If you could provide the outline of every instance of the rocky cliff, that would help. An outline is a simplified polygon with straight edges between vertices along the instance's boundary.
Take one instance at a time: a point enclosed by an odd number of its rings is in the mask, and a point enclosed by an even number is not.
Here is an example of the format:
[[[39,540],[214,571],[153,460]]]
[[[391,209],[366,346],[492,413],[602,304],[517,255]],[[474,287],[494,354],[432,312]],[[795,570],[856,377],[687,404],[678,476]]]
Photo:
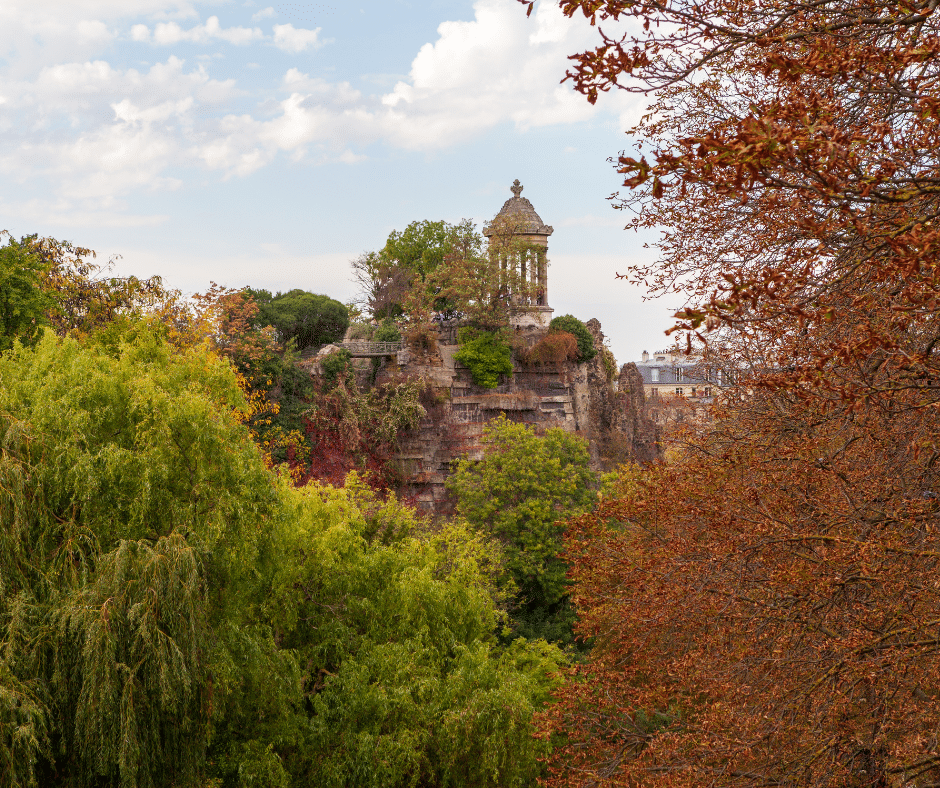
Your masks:
[[[433,511],[444,511],[449,504],[444,483],[454,461],[463,456],[482,457],[481,438],[485,423],[503,413],[507,418],[543,428],[559,427],[587,438],[595,468],[604,471],[628,460],[648,462],[659,456],[658,429],[644,414],[644,396],[641,376],[633,364],[625,364],[614,379],[610,379],[604,362],[603,335],[599,321],[593,319],[587,324],[599,353],[589,362],[533,371],[517,365],[512,377],[494,390],[475,386],[469,372],[453,360],[457,345],[448,343],[446,332],[435,353],[419,359],[405,355],[399,358],[399,372],[427,380],[436,397],[418,428],[402,438],[398,461],[409,495],[420,507]]]

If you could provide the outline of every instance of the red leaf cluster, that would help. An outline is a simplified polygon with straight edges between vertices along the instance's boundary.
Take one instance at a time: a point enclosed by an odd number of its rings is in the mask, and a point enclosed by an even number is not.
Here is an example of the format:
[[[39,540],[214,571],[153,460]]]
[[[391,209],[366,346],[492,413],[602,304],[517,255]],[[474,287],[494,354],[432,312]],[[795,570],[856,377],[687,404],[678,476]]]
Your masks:
[[[596,49],[574,55],[568,76],[589,101],[614,87],[656,94],[651,110],[634,131],[640,150],[618,158],[629,192],[617,205],[637,212],[632,226],[659,229],[659,260],[632,268],[629,277],[654,291],[686,298],[676,329],[703,343],[707,363],[735,373],[716,423],[690,439],[684,453],[570,528],[568,549],[582,630],[594,648],[545,720],[545,732],[560,738],[549,780],[550,785],[739,786],[924,786],[940,784],[940,607],[937,462],[940,457],[940,214],[940,21],[936,2],[692,0],[559,0],[568,17],[580,10],[602,37]],[[605,33],[615,23],[626,35]]]

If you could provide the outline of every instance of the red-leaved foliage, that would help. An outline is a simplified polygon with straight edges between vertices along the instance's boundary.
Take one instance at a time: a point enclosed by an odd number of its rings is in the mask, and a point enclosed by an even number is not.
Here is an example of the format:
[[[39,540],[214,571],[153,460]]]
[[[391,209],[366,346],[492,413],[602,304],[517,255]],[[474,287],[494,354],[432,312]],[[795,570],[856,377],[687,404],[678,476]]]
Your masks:
[[[568,555],[581,635],[593,639],[593,650],[544,719],[545,729],[563,737],[552,761],[550,785],[695,786],[709,785],[880,786],[927,786],[940,779],[940,598],[936,443],[920,435],[921,414],[906,408],[824,413],[781,391],[736,408],[675,463],[649,468],[636,487],[573,525],[568,533]]]
[[[357,471],[368,484],[378,490],[383,490],[394,486],[395,479],[390,476],[388,464],[389,455],[386,447],[368,446],[358,442],[353,447],[346,444],[335,427],[318,420],[306,419],[305,424],[305,434],[310,449],[302,454],[291,448],[287,449],[287,460],[294,474],[295,482],[299,487],[313,480],[342,488],[348,472]]]
[[[634,226],[661,230],[658,261],[633,267],[627,274],[655,292],[684,295],[678,328],[708,344],[706,361],[735,375],[717,422],[690,439],[686,452],[572,527],[569,548],[583,634],[593,638],[593,650],[544,723],[561,740],[551,765],[550,785],[925,786],[940,784],[940,608],[937,465],[940,454],[940,274],[940,122],[940,24],[936,2],[692,0],[560,0],[562,10],[608,29],[595,49],[575,55],[568,75],[590,101],[613,86],[654,93],[652,110],[633,131],[642,150],[617,160],[630,192],[618,206],[636,211]]]
[[[535,343],[532,347],[525,350],[521,355],[522,363],[528,367],[548,367],[559,368],[567,362],[572,362],[578,360],[578,347],[576,338],[570,333],[565,331],[554,331],[546,334]]]
[[[730,329],[760,349],[760,367],[786,370],[773,383],[804,388],[825,384],[840,398],[866,396],[870,387],[932,387],[936,316],[940,310],[938,196],[940,189],[940,22],[933,0],[902,4],[856,0],[771,0],[560,0],[560,7],[568,16],[583,15],[601,32],[598,48],[574,55],[568,78],[591,101],[610,88],[655,92],[652,110],[633,131],[643,155],[620,155],[618,167],[631,191],[618,205],[638,212],[633,224],[663,231],[656,263],[634,266],[628,274],[656,292],[679,292],[688,299],[678,325],[692,333]],[[818,373],[833,361],[845,368],[887,363],[889,375],[848,381]],[[626,25],[626,36],[602,31]]]

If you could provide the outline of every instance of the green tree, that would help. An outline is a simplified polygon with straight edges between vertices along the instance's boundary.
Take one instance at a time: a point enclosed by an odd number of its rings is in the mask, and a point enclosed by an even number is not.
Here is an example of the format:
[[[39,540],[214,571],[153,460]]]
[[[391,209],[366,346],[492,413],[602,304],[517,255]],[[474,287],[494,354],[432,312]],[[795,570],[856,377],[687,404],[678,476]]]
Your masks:
[[[455,360],[470,369],[475,384],[488,388],[495,388],[499,383],[499,376],[513,373],[512,351],[499,332],[485,331],[476,333],[472,338],[467,338],[466,329],[461,329],[462,341],[460,348],[454,355]]]
[[[352,262],[355,277],[361,287],[360,302],[378,319],[400,316],[405,312],[410,293],[417,294],[421,303],[440,312],[450,312],[455,308],[441,292],[441,282],[434,275],[449,257],[465,258],[479,253],[483,240],[470,220],[463,220],[455,225],[442,221],[423,220],[410,223],[403,231],[392,231],[381,251],[365,253]]]
[[[283,648],[291,650],[304,667],[303,686],[307,719],[300,738],[280,752],[295,785],[385,787],[415,785],[488,786],[529,786],[541,770],[537,759],[548,751],[546,743],[533,738],[532,718],[557,682],[560,653],[552,647],[519,641],[504,649],[495,638],[504,616],[494,602],[494,574],[502,571],[499,547],[464,527],[456,526],[423,541],[405,535],[418,529],[413,513],[393,500],[381,506],[354,478],[344,490],[312,485],[287,493],[288,548],[278,573],[275,592],[266,608]]]
[[[571,642],[572,615],[568,601],[567,564],[560,556],[565,520],[587,512],[595,499],[594,476],[590,469],[586,441],[558,428],[549,429],[540,437],[525,425],[512,423],[502,415],[485,427],[482,443],[485,455],[481,461],[461,460],[446,484],[456,497],[458,514],[476,528],[499,539],[506,549],[507,565],[520,591],[521,600],[514,617],[516,630],[526,637],[543,636],[552,640]]]
[[[41,287],[50,266],[30,248],[29,239],[17,241],[8,236],[6,245],[0,248],[0,350],[8,350],[17,339],[24,344],[31,344],[37,339],[43,325],[49,325],[48,313],[54,306],[54,299]]]
[[[18,348],[0,358],[0,514],[2,518],[0,566],[0,719],[19,722],[0,731],[0,762],[18,764],[7,784],[146,786],[188,783],[202,771],[212,687],[212,665],[223,646],[221,621],[237,622],[237,611],[257,586],[259,565],[269,546],[265,524],[276,510],[277,499],[268,474],[242,423],[246,405],[229,366],[201,346],[181,351],[158,337],[161,329],[138,323],[117,342],[56,338],[49,332],[33,350]]]
[[[458,526],[424,539],[413,512],[393,499],[382,501],[353,478],[344,491],[313,484],[298,490],[268,470],[244,423],[251,413],[232,367],[203,344],[180,348],[165,339],[162,322],[128,321],[76,338],[46,334],[34,349],[16,347],[0,357],[0,762],[4,786],[61,785],[70,788],[145,788],[220,780],[222,785],[505,786],[532,784],[549,745],[533,737],[533,716],[556,684],[561,653],[543,644],[499,645],[502,557],[495,543]]]
[[[381,252],[384,258],[400,267],[410,271],[422,281],[441,264],[453,246],[456,228],[445,221],[432,221],[424,220],[410,223],[402,232],[392,230]]]
[[[279,293],[272,297],[265,291],[248,291],[254,296],[259,307],[258,319],[261,324],[273,326],[277,332],[279,340],[285,344],[293,340],[298,348],[323,345],[341,340],[349,324],[349,315],[346,306],[340,302],[327,296],[295,289],[285,293]]]

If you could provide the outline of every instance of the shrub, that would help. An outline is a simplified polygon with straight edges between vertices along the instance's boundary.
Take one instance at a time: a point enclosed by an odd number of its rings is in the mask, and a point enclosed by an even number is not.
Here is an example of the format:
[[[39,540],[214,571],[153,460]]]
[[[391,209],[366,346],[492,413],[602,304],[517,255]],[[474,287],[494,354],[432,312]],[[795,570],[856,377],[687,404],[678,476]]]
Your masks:
[[[387,318],[382,323],[375,331],[373,335],[373,341],[378,342],[396,342],[401,341],[402,335],[396,324],[392,320]]]
[[[281,342],[285,344],[293,338],[298,348],[320,346],[341,340],[349,324],[349,314],[345,305],[329,297],[295,289],[285,293],[279,293],[273,297],[265,291],[249,291],[259,307],[261,322],[274,327]]]
[[[422,322],[411,324],[407,329],[405,339],[411,349],[420,354],[431,355],[436,352],[438,343],[438,332],[434,326],[428,323]]]
[[[607,346],[602,347],[604,366],[608,383],[611,383],[617,375],[618,370],[616,358],[613,353]]]
[[[494,388],[499,384],[499,375],[512,373],[511,348],[497,332],[478,332],[475,337],[466,341],[454,355],[455,360],[470,369],[475,384],[488,388]],[[461,339],[468,334],[461,332]]]
[[[580,355],[577,340],[574,335],[566,331],[553,331],[544,336],[533,346],[520,352],[520,357],[525,367],[540,367],[551,366],[558,367],[567,361],[576,361]]]
[[[579,354],[578,361],[585,362],[594,358],[597,353],[592,336],[583,322],[571,315],[565,315],[554,318],[551,322],[549,328],[550,332],[564,331],[573,335],[577,341]]]
[[[375,330],[372,326],[367,323],[359,322],[351,323],[348,333],[351,341],[371,341]]]
[[[351,359],[351,355],[348,350],[342,349],[328,355],[321,363],[321,367],[324,380],[327,386],[332,386],[337,379],[345,374],[350,365]]]

